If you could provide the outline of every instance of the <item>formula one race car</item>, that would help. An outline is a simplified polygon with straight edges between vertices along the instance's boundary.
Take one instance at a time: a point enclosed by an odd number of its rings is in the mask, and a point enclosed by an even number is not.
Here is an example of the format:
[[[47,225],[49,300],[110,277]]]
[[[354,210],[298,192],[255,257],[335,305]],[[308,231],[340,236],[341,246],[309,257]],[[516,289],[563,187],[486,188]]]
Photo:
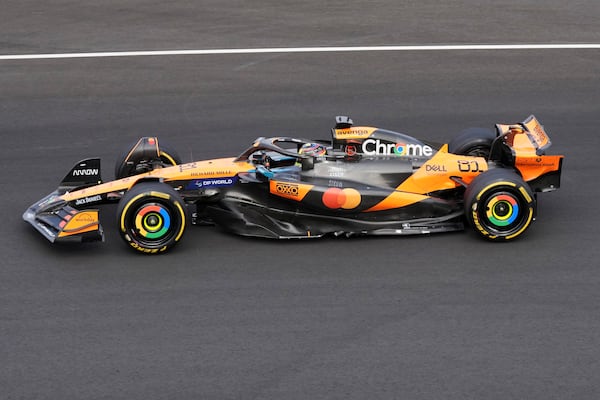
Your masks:
[[[465,218],[484,239],[504,241],[519,237],[530,225],[536,214],[536,193],[559,189],[563,155],[544,155],[551,143],[542,126],[533,115],[522,123],[509,125],[496,124],[495,131],[474,127],[464,131],[447,144],[437,145],[400,133],[372,127],[354,126],[350,117],[337,117],[329,140],[310,140],[287,137],[258,138],[251,146],[237,157],[182,163],[177,153],[154,137],[143,137],[120,157],[115,165],[116,180],[102,183],[100,159],[92,158],[78,162],[64,178],[56,190],[27,209],[22,217],[51,242],[105,240],[95,204],[117,202],[117,224],[122,237],[133,249],[150,254],[161,253],[175,246],[182,237],[189,219],[195,225],[216,224],[228,231],[242,235],[271,238],[309,238],[327,235],[407,235],[462,230]]]

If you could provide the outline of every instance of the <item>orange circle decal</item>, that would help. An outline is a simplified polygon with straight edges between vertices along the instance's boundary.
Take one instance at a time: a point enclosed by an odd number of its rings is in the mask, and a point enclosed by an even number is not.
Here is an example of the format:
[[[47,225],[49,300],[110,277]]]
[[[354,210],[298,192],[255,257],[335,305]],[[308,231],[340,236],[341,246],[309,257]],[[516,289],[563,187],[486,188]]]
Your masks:
[[[342,194],[342,190],[338,188],[330,188],[324,192],[322,198],[323,204],[327,207],[332,209],[336,209],[341,207],[341,203],[340,205],[338,198]]]
[[[343,189],[335,188],[329,188],[323,193],[322,200],[323,204],[327,207],[333,209],[337,209],[341,208],[346,209],[351,209],[355,208],[360,204],[361,198],[360,192],[358,190],[350,188]]]
[[[349,188],[343,189],[343,191],[345,195],[345,199],[343,205],[342,203],[342,208],[347,209],[352,209],[357,208],[361,201],[361,196],[359,191],[355,189]]]

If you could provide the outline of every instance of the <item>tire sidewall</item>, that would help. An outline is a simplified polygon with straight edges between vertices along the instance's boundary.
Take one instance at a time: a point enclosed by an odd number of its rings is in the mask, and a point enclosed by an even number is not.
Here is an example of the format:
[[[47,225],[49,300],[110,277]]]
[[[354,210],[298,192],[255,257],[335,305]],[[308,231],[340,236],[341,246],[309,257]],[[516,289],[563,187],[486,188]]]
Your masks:
[[[481,156],[485,158],[488,158],[492,143],[496,137],[495,131],[485,128],[469,128],[464,130],[452,139],[448,144],[448,152],[455,154],[462,155]]]
[[[488,240],[497,241],[505,241],[517,238],[529,227],[535,214],[535,197],[529,186],[524,182],[520,176],[511,170],[499,168],[487,171],[474,179],[465,192],[465,214],[469,222],[476,232]]]

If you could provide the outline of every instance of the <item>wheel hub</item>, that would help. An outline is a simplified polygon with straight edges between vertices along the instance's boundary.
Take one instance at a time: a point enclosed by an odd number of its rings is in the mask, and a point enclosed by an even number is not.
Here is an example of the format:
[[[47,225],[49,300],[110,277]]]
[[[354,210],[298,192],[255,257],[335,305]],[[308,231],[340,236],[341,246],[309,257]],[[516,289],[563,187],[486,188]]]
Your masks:
[[[505,227],[512,224],[517,218],[519,214],[519,205],[517,199],[507,194],[499,194],[492,197],[488,202],[487,212],[486,212],[488,220],[493,224],[499,227]]]

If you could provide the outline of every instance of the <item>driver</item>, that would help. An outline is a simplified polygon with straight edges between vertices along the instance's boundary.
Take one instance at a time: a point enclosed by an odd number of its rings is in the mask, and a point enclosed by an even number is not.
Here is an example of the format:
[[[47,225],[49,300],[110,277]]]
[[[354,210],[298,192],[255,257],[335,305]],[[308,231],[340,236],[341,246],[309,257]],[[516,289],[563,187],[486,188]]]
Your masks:
[[[306,143],[302,145],[298,151],[299,154],[304,154],[315,157],[322,156],[324,156],[327,152],[327,151],[326,147],[320,144],[316,143]]]

